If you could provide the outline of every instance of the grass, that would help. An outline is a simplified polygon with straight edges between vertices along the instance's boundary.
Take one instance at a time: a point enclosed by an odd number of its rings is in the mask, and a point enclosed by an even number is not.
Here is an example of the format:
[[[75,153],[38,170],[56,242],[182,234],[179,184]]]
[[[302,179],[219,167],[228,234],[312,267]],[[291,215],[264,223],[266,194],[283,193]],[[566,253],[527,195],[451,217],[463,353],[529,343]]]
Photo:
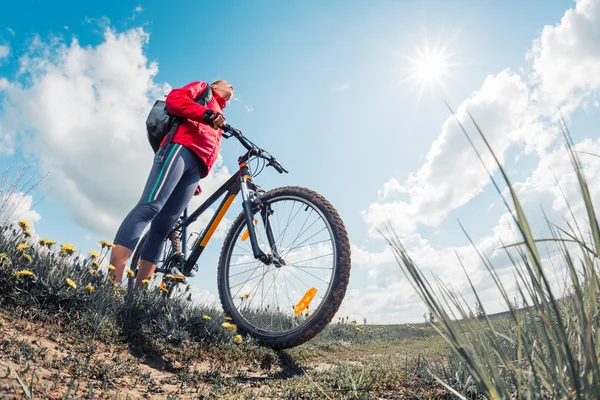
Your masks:
[[[385,236],[393,250],[400,266],[418,293],[446,332],[444,336],[452,351],[455,360],[443,369],[436,379],[460,398],[479,396],[494,399],[517,398],[559,398],[600,399],[600,347],[599,316],[600,284],[598,272],[598,256],[600,252],[600,232],[588,185],[567,129],[562,125],[567,149],[578,180],[580,191],[587,215],[587,221],[579,220],[572,214],[572,221],[563,229],[547,220],[552,237],[536,239],[515,190],[498,159],[494,157],[509,191],[510,199],[503,199],[506,207],[510,209],[522,238],[521,242],[505,246],[505,250],[513,265],[516,276],[516,287],[523,307],[516,311],[504,285],[490,261],[480,253],[481,259],[494,282],[509,313],[502,323],[494,322],[486,315],[481,299],[468,276],[469,283],[484,318],[468,318],[474,313],[462,296],[437,279],[427,279],[412,259],[389,224]],[[560,251],[562,261],[572,283],[565,295],[554,293],[548,272],[550,265],[545,264],[537,247],[540,242],[553,243]],[[471,118],[488,151],[493,152],[476,122]],[[471,143],[471,139],[461,123],[461,128]],[[501,191],[493,181],[500,195]]]

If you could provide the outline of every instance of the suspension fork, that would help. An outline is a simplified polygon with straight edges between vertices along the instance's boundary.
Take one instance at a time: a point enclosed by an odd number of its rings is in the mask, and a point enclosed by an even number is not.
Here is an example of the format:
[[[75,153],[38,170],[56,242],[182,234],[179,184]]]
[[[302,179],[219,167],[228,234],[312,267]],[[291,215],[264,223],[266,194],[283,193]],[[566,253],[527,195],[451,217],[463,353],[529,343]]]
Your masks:
[[[242,206],[249,235],[251,246],[253,251],[254,257],[268,265],[273,264],[279,268],[284,262],[277,253],[277,249],[269,218],[271,211],[270,206],[262,207],[256,192],[256,187],[251,181],[251,177],[247,172],[247,166],[243,165],[240,177],[240,185],[242,197]],[[253,212],[256,207],[260,207],[261,216],[265,227],[267,238],[272,254],[265,254],[259,246],[256,232],[254,228],[254,214]],[[249,186],[252,188],[253,192],[251,195]]]

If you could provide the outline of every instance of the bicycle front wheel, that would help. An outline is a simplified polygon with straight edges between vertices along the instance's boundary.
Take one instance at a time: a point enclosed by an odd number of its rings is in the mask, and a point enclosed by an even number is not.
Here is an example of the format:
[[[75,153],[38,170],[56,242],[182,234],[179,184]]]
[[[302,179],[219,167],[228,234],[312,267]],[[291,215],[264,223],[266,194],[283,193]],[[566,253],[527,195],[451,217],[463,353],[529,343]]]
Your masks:
[[[254,258],[243,211],[234,221],[224,242],[218,265],[218,285],[221,302],[225,312],[233,321],[240,332],[251,335],[264,345],[278,349],[297,346],[313,338],[331,321],[341,304],[348,284],[350,272],[350,244],[344,224],[334,207],[320,194],[302,187],[281,187],[265,193],[260,200],[266,213],[257,212],[254,216],[254,227],[259,245],[265,254],[272,254],[266,229],[270,226],[278,254],[284,262],[280,265],[274,264],[267,265]]]

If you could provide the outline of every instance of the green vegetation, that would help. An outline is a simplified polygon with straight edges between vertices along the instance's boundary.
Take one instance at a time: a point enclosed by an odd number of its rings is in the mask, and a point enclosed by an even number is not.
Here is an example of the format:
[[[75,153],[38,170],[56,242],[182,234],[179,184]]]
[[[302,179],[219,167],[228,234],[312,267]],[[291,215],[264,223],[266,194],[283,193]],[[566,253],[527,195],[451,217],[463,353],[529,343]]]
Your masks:
[[[495,159],[507,184],[515,222],[523,238],[522,242],[504,247],[516,271],[516,283],[522,309],[516,310],[503,283],[488,259],[482,255],[481,258],[510,312],[507,317],[494,321],[487,317],[480,298],[467,275],[483,318],[469,318],[474,312],[461,296],[437,280],[435,289],[414,262],[390,227],[386,236],[396,255],[400,265],[410,279],[413,286],[441,325],[455,358],[459,362],[449,366],[439,379],[460,398],[473,397],[478,394],[493,399],[520,398],[557,398],[600,399],[600,351],[599,324],[600,282],[598,272],[600,248],[600,232],[588,186],[577,155],[572,146],[569,132],[562,126],[573,168],[576,172],[587,217],[587,221],[579,220],[572,214],[572,221],[565,230],[547,220],[552,238],[535,239],[517,195],[500,163]],[[537,246],[541,241],[554,244],[559,250],[572,284],[566,295],[560,296],[551,290],[553,282],[547,274],[553,267],[541,257]],[[477,124],[473,121],[481,137],[487,142]]]

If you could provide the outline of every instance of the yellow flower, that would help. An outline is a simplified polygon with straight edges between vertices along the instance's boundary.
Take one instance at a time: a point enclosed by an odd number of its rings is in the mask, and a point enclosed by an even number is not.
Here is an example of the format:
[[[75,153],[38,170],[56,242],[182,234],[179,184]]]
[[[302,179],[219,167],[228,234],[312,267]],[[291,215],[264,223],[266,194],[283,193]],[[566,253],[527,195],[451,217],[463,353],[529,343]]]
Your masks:
[[[13,278],[17,279],[23,277],[29,277],[27,276],[34,278],[35,276],[35,274],[31,271],[24,269],[26,270],[21,270],[13,274]]]
[[[92,293],[94,290],[93,286],[90,284],[88,284],[85,288],[85,289],[88,293]]]
[[[141,310],[144,310],[145,308],[145,307],[143,304],[139,306],[140,311]]]
[[[159,289],[164,292],[166,294],[170,293],[169,292],[167,288],[163,287]]]
[[[159,274],[155,272],[154,274],[153,272],[153,277],[157,277],[158,275]]]
[[[111,271],[116,269],[116,267],[111,264],[110,263],[107,267],[108,270],[112,270]]]
[[[114,246],[114,244],[110,242],[103,240],[102,240],[98,242],[101,246],[103,249],[107,247],[109,248],[113,248]]]
[[[44,246],[46,245],[46,239],[42,238],[43,239],[39,239],[38,242],[39,245]]]
[[[29,238],[31,237],[31,233],[29,231],[25,230],[24,229],[23,233],[25,237]]]
[[[98,252],[94,251],[90,251],[88,254],[90,255],[92,259],[100,258],[99,257],[99,256]]]
[[[70,255],[76,252],[76,249],[74,245],[69,243],[68,243],[61,245],[61,253],[68,255]]]
[[[56,244],[56,241],[46,239],[45,243],[48,248],[49,248]]]
[[[234,337],[234,341],[237,343],[241,343],[242,341],[242,336],[239,334]]]
[[[210,316],[206,315],[202,315],[202,319],[206,320],[210,320],[211,318]]]
[[[228,316],[226,316],[225,319],[227,321],[232,321],[232,318]]]
[[[144,279],[143,281],[142,279],[142,284],[146,285],[146,286],[150,284],[150,280],[148,279]]]
[[[77,286],[75,282],[69,278],[66,278],[66,281],[68,285],[74,288],[78,287]]]
[[[99,276],[99,272],[95,269],[92,269],[88,272],[93,275]]]
[[[26,244],[22,243],[20,243],[17,247],[17,251],[23,251],[29,248],[30,246]]]
[[[245,294],[239,297],[241,298],[239,299],[243,300],[249,297],[249,294]]]
[[[99,268],[100,266],[99,262],[98,261],[94,259],[93,261],[92,259],[92,264],[95,266]]]
[[[130,269],[127,269],[126,272],[129,277],[134,277],[134,271]]]
[[[27,262],[31,263],[32,261],[32,257],[30,255],[26,254],[22,254],[22,259],[23,257],[26,261],[27,259]]]
[[[18,224],[23,231],[27,231],[29,228],[30,227],[28,222],[25,220],[23,219],[18,221]]]
[[[230,331],[235,332],[237,330],[237,326],[235,324],[231,324],[231,323],[226,322],[222,324],[223,327],[230,330]]]

